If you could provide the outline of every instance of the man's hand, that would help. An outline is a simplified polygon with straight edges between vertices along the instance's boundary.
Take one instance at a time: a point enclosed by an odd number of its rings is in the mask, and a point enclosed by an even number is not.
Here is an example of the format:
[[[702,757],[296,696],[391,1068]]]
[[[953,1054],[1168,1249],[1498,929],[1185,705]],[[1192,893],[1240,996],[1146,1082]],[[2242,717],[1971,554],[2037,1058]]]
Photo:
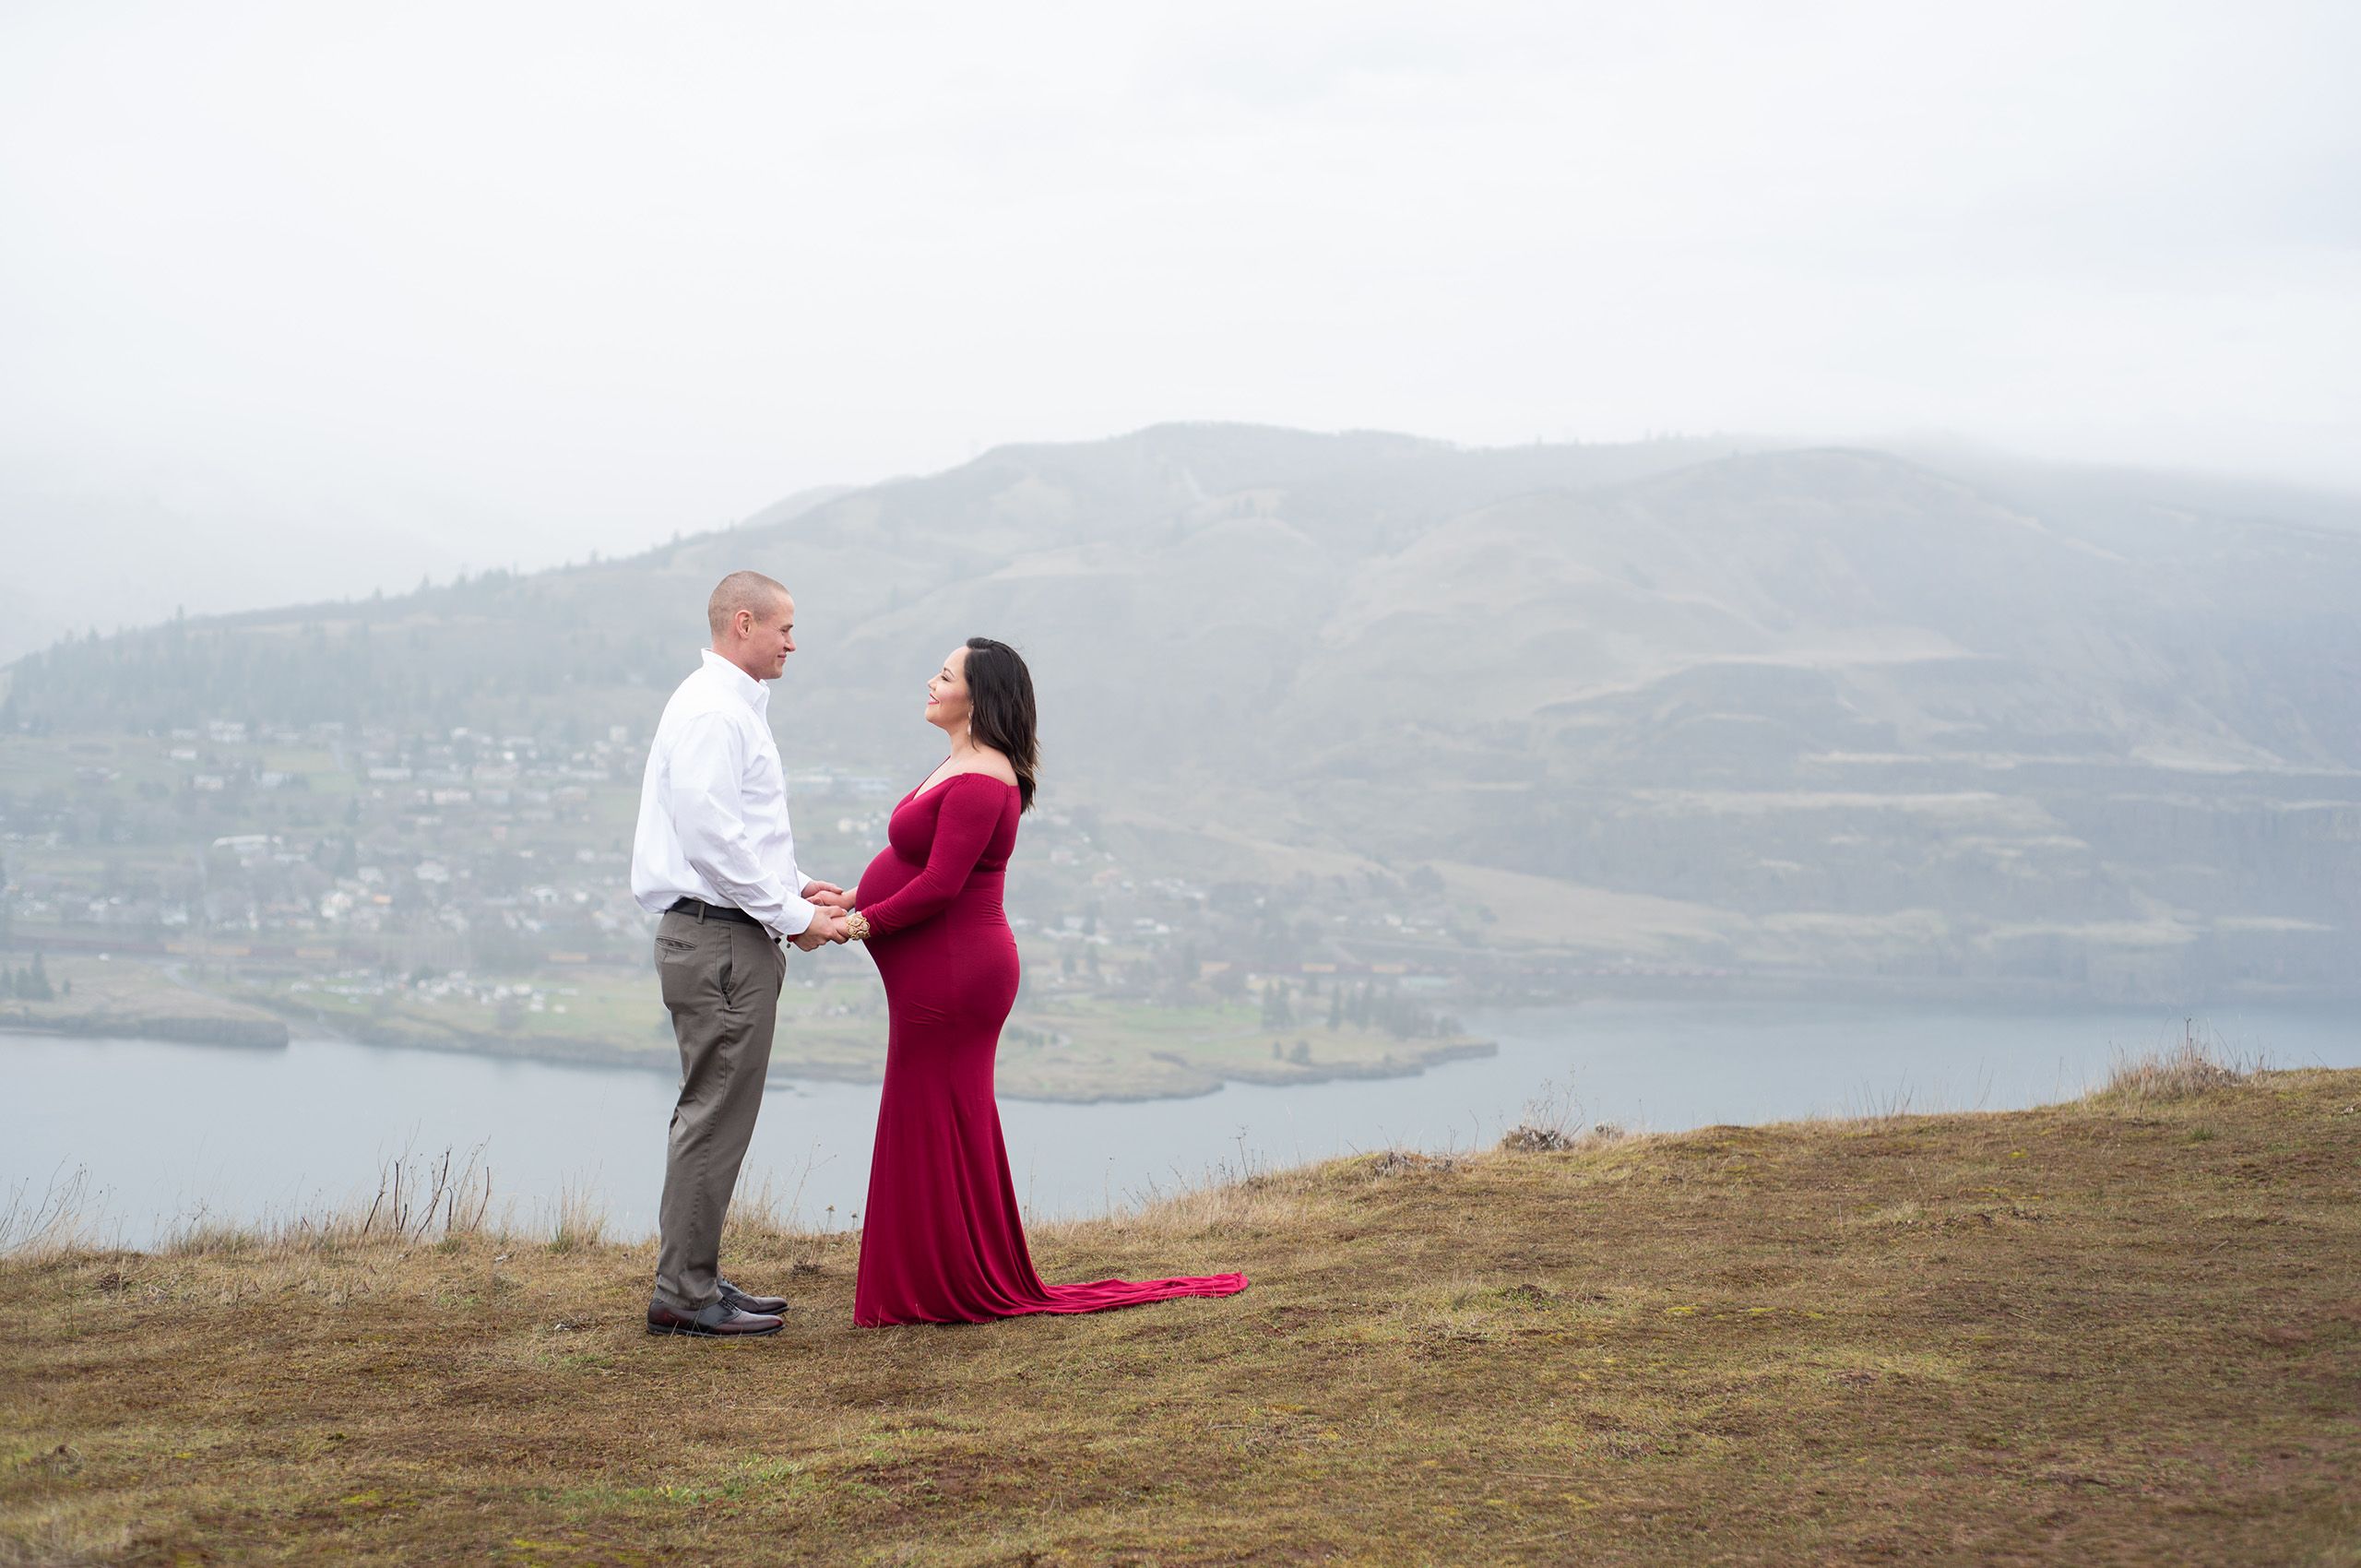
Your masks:
[[[801,889],[801,896],[805,901],[837,910],[848,910],[852,907],[853,895],[832,884],[813,880]]]
[[[809,926],[792,940],[801,951],[810,952],[827,943],[842,943],[848,939],[848,932],[844,915],[834,909],[823,907],[814,916]]]

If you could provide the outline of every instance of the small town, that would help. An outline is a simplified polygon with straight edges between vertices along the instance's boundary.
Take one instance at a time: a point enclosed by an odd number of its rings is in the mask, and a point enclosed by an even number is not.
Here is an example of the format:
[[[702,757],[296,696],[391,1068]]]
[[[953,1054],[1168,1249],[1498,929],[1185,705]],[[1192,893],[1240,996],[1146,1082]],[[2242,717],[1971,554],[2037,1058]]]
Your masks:
[[[434,735],[213,720],[154,737],[14,736],[0,788],[0,850],[6,858],[0,935],[14,968],[111,965],[112,992],[0,997],[18,1026],[98,1030],[121,1022],[125,976],[150,977],[146,1023],[169,992],[194,992],[245,1011],[262,1041],[307,1026],[386,1043],[664,1064],[671,1036],[645,974],[652,919],[630,897],[627,850],[647,740],[621,726],[567,740],[456,729]],[[1009,897],[1026,975],[1009,1038],[1011,1078],[1050,1096],[1201,1092],[1225,1079],[1308,1080],[1333,1074],[1401,1071],[1484,1047],[1459,1032],[1449,1013],[1475,984],[1428,877],[1295,888],[1146,874],[1122,861],[1088,809],[1046,806],[1030,822]],[[803,1027],[780,1038],[779,1070],[870,1078],[882,1053],[882,996],[863,957],[833,949],[794,957],[789,1002]],[[881,770],[801,769],[789,775],[800,860],[812,874],[852,879],[884,843],[885,818],[903,787]]]

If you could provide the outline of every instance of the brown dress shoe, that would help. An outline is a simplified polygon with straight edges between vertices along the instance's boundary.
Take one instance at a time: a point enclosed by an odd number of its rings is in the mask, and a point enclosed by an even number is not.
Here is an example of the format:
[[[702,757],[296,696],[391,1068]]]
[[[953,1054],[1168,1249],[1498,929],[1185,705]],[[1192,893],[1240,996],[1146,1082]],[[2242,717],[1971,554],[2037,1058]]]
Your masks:
[[[651,1301],[647,1313],[647,1332],[653,1335],[676,1335],[719,1337],[755,1336],[777,1333],[785,1325],[779,1316],[742,1312],[719,1300],[693,1313],[681,1313],[658,1301]]]
[[[723,1303],[744,1313],[770,1315],[784,1314],[790,1303],[784,1298],[750,1294],[724,1277],[718,1280],[719,1298]]]

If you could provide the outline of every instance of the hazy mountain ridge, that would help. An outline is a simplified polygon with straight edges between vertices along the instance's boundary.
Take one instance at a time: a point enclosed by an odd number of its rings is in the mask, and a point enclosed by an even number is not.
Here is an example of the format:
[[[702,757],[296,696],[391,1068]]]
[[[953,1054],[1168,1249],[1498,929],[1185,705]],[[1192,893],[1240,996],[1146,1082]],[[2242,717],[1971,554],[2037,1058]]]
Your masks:
[[[2223,945],[2297,957],[2291,983],[2344,966],[2361,902],[2361,535],[2157,505],[2155,475],[2077,509],[1871,450],[1738,451],[1711,443],[1471,451],[1405,437],[1187,424],[1083,445],[1001,447],[949,472],[832,495],[626,560],[519,577],[498,574],[398,598],[185,624],[65,647],[14,667],[17,719],[158,726],[202,716],[644,731],[700,640],[702,598],[722,570],[758,565],[796,588],[802,647],[775,709],[796,761],[923,766],[920,683],[957,639],[982,631],[1024,647],[1039,680],[1051,789],[1183,838],[1235,870],[1220,834],[1342,851],[1393,869],[1427,861],[1528,872],[1724,910],[1720,936],[1689,949],[1701,962],[1854,949],[1880,931],[1885,972],[2089,979],[2094,943],[2134,977],[2176,973]]]

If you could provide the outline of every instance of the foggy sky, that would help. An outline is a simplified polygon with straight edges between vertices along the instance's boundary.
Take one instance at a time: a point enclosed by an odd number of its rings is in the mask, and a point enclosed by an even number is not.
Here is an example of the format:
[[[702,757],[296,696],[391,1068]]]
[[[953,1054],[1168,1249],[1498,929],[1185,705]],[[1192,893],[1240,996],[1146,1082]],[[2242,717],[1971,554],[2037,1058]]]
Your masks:
[[[2222,469],[2361,488],[2361,120],[2350,85],[2361,10],[2343,5],[1093,6],[185,6],[18,1],[0,11],[0,476],[37,492],[189,486],[281,515],[291,537],[384,536],[388,577],[423,559],[533,564],[722,524],[801,486],[941,469],[1000,441],[1092,438],[1172,418],[1395,429],[1476,444],[1717,431],[1849,438],[1942,430],[2035,453]],[[0,518],[22,552],[32,514]]]

